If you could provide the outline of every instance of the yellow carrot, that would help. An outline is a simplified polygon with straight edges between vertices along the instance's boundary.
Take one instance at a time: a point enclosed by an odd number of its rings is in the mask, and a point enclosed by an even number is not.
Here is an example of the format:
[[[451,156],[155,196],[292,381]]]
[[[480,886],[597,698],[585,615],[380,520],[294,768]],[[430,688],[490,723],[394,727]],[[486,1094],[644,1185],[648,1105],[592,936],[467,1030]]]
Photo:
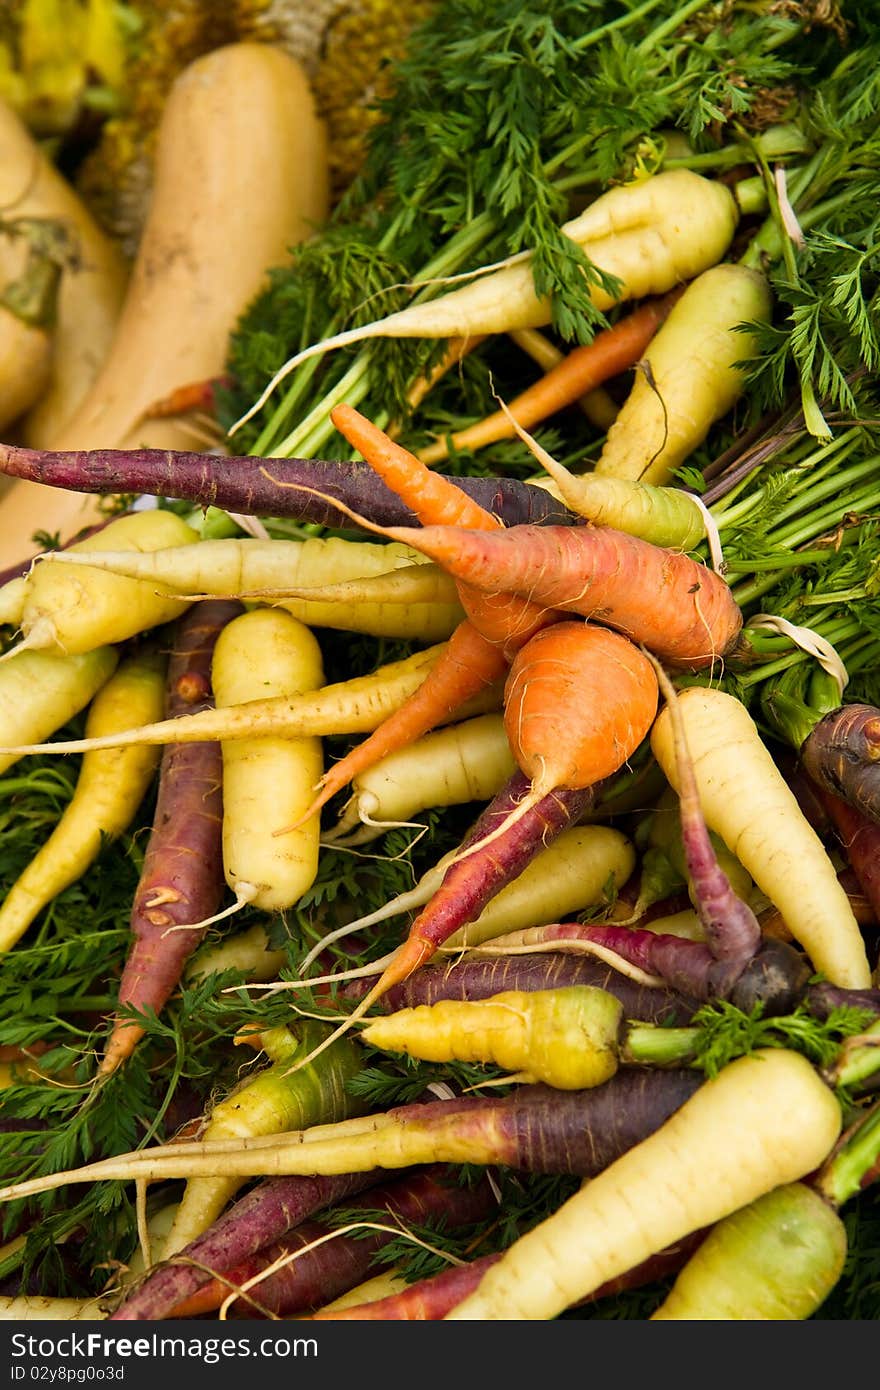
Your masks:
[[[670,170],[633,183],[610,188],[560,230],[579,245],[598,269],[621,282],[615,294],[594,284],[590,290],[593,303],[602,311],[619,302],[664,293],[721,260],[732,239],[739,218],[735,197],[725,185],[687,170]],[[296,354],[276,373],[258,400],[229,431],[231,435],[260,409],[278,384],[302,361],[331,349],[382,336],[432,338],[466,337],[543,326],[552,320],[551,300],[536,294],[531,258],[527,255],[434,300],[415,303],[397,313],[317,343]]]
[[[320,739],[310,736],[295,738],[257,738],[221,742],[223,777],[222,860],[226,882],[239,900],[271,912],[293,906],[312,884],[317,873],[320,829],[318,814],[283,836],[272,836],[273,826],[296,821],[312,798],[313,788],[324,769]],[[321,650],[311,630],[282,610],[257,608],[234,619],[222,629],[215,646],[212,664],[212,685],[217,709],[242,704],[259,692],[267,698],[297,696],[316,689],[324,681]]]
[[[646,366],[638,372],[632,389],[610,428],[595,469],[597,473],[657,485],[669,484],[676,469],[703,440],[713,423],[730,410],[745,388],[745,377],[736,364],[754,352],[754,336],[736,330],[737,325],[768,320],[773,302],[765,276],[740,264],[723,264],[705,270],[691,282],[644,354]]]
[[[74,553],[72,549],[37,560],[29,575],[21,619],[22,645],[30,650],[62,651],[69,654],[81,653],[103,644],[117,643],[179,615],[188,606],[186,602],[157,592],[155,585],[100,572],[86,561],[77,571],[58,563],[58,555]],[[166,547],[190,546],[199,539],[198,533],[172,511],[150,509],[119,518],[111,532],[109,526],[87,538],[88,555],[125,545],[132,550],[145,551]]]
[[[120,655],[114,646],[104,646],[72,657],[51,653],[20,651],[0,665],[0,760],[0,773],[11,766],[21,754],[11,747],[29,740],[42,740],[80,713],[116,668]]]
[[[462,1061],[493,1062],[526,1082],[542,1082],[560,1089],[581,1089],[599,1085],[614,1075],[618,1065],[618,1042],[623,1019],[621,1002],[610,993],[592,986],[573,986],[530,992],[511,990],[483,1000],[446,1000],[396,1011],[369,1022],[360,1037],[374,1047],[431,1061]]]
[[[85,754],[73,795],[51,835],[12,886],[0,907],[0,952],[11,949],[43,909],[58,894],[81,877],[98,856],[105,842],[121,835],[135,815],[153,777],[158,759],[156,749],[135,747]],[[85,732],[94,735],[127,727],[161,713],[164,702],[164,660],[155,652],[144,651],[123,662],[92,699]]]

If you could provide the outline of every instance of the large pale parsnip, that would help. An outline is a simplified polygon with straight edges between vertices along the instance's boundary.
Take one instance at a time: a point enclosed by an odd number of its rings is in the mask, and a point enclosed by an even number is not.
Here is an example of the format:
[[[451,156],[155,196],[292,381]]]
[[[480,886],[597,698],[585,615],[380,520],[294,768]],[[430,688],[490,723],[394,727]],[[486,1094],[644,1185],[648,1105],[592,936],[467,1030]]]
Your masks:
[[[605,1283],[693,1232],[709,1226],[781,1184],[797,1181],[823,1162],[841,1132],[842,1116],[838,1100],[802,1054],[781,1050],[759,1050],[729,1063],[716,1077],[706,1082],[654,1133],[611,1163],[549,1217],[515,1242],[484,1276],[476,1291],[446,1315],[449,1320],[551,1320]]]
[[[329,210],[325,134],[314,105],[310,86],[299,64],[282,50],[264,43],[235,43],[214,50],[187,66],[169,91],[159,128],[150,208],[115,333],[102,354],[102,367],[75,411],[39,439],[42,447],[74,450],[124,447],[191,448],[198,445],[183,419],[145,420],[144,413],[178,387],[222,373],[230,331],[272,267],[288,260],[291,246],[313,234]],[[1,565],[15,562],[32,552],[31,536],[38,529],[61,532],[62,540],[95,519],[100,500],[35,484],[17,483],[5,499]]]
[[[755,351],[754,333],[737,330],[737,325],[769,320],[773,300],[764,275],[739,264],[720,264],[703,271],[692,280],[647,349],[630,392],[608,432],[596,466],[596,474],[652,485],[665,485],[673,481],[674,473],[706,436],[712,424],[730,410],[745,389],[745,375],[737,365]]]
[[[795,940],[804,948],[814,967],[836,985],[849,988],[869,988],[872,978],[861,931],[825,847],[806,819],[745,706],[736,698],[716,688],[691,687],[679,693],[678,699],[705,819],[751,876],[755,884],[779,910]],[[664,708],[651,730],[651,747],[669,782],[678,790],[670,713]]]
[[[117,246],[106,236],[74,190],[36,142],[10,105],[0,100],[0,206],[7,218],[54,218],[65,226],[76,254],[75,262],[65,267],[58,292],[57,313],[53,333],[54,349],[47,388],[22,421],[22,440],[32,447],[46,447],[80,404],[96,378],[113,339],[126,288],[128,273],[127,263]],[[20,274],[26,250],[22,242],[0,237],[0,284],[5,285]],[[37,510],[31,530],[43,524]],[[4,504],[3,538],[9,536]]]

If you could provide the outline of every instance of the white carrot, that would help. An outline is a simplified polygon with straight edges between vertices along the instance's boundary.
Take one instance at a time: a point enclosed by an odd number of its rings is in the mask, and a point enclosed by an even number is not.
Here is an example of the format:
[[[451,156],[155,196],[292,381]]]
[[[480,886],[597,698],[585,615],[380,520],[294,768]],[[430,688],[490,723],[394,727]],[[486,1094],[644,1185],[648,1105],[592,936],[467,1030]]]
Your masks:
[[[861,931],[825,846],[805,817],[744,704],[717,688],[690,687],[679,693],[678,705],[683,719],[706,824],[717,833],[763,893],[778,908],[792,934],[807,953],[814,967],[834,984],[849,988],[869,988],[872,976]],[[671,721],[667,708],[656,719],[651,735],[651,747],[669,781],[678,789]]]
[[[615,295],[595,284],[591,289],[592,302],[602,311],[619,302],[661,294],[720,261],[729,246],[738,221],[738,208],[732,192],[724,185],[687,170],[672,170],[608,190],[560,230],[582,248],[596,268],[621,282]],[[228,430],[230,435],[257,413],[282,379],[309,358],[335,348],[382,336],[435,338],[466,337],[540,327],[552,321],[551,301],[536,294],[530,257],[525,254],[461,288],[314,344],[292,357],[276,373],[256,403]]]
[[[708,1226],[781,1184],[796,1181],[817,1167],[830,1151],[840,1132],[843,1117],[837,1100],[811,1064],[799,1053],[770,1049],[739,1057],[706,1083],[653,1134],[605,1168],[550,1216],[516,1241],[486,1273],[476,1291],[446,1315],[449,1320],[550,1320],[583,1299],[598,1287],[693,1232]]]

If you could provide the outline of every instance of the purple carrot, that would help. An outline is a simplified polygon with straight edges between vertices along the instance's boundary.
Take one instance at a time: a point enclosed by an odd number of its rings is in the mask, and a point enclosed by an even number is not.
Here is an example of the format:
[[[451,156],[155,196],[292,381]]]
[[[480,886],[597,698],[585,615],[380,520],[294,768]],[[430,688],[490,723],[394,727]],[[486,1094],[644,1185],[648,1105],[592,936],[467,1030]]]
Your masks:
[[[210,1281],[214,1270],[235,1267],[258,1250],[283,1236],[323,1209],[359,1193],[377,1183],[383,1175],[379,1170],[328,1177],[298,1176],[263,1180],[237,1201],[201,1235],[173,1256],[172,1260],[153,1269],[140,1284],[127,1295],[109,1320],[159,1320],[169,1316],[170,1310]]]
[[[587,985],[606,990],[620,1000],[627,1019],[658,1024],[685,1024],[700,1004],[669,989],[642,985],[593,957],[562,952],[545,951],[525,955],[461,960],[449,965],[426,965],[389,991],[380,1002],[380,1008],[390,1011],[421,1005],[430,1005],[442,999],[474,1000],[487,998],[502,991],[552,989],[576,985]],[[368,990],[368,981],[357,980],[344,987],[343,996],[357,1001]]]
[[[869,820],[880,823],[880,708],[855,702],[833,709],[816,723],[801,745],[800,752],[803,766],[816,784],[826,789],[854,807]]]
[[[670,717],[677,777],[683,850],[697,915],[703,927],[707,946],[714,958],[741,970],[754,955],[761,943],[761,928],[753,911],[734,891],[727,876],[719,865],[703,813],[683,718],[680,712],[676,690],[660,663],[651,657]]]
[[[511,935],[506,941],[511,945],[525,944],[537,948],[566,942],[573,951],[597,946],[648,974],[660,977],[671,989],[697,1002],[724,998],[747,1012],[760,1002],[768,1015],[788,1012],[797,1003],[812,972],[803,955],[788,943],[772,938],[765,939],[747,963],[719,960],[705,943],[647,929],[570,922],[551,924]]]
[[[47,451],[0,444],[0,473],[74,491],[103,494],[125,492],[185,500],[206,508],[212,506],[243,515],[290,517],[305,522],[337,527],[350,525],[349,516],[338,511],[317,493],[336,498],[377,525],[418,525],[416,517],[364,462],[264,458],[257,456],[219,456],[207,453],[142,449],[77,451]],[[528,523],[578,524],[579,519],[545,489],[513,479],[455,477],[452,481],[505,525]]]
[[[475,920],[490,900],[519,874],[534,855],[568,827],[576,823],[594,801],[606,782],[588,788],[552,791],[533,806],[492,843],[491,850],[464,856],[462,852],[486,837],[510,817],[531,787],[531,779],[519,770],[487,806],[461,842],[457,857],[451,862],[430,901],[414,919],[404,942],[393,954],[378,979],[329,1038],[319,1044],[313,1056],[366,1015],[372,1005],[426,962],[455,931]]]
[[[202,923],[217,911],[225,888],[222,866],[222,766],[219,742],[166,745],[160,765],[157,804],[130,918],[133,939],[120,983],[118,1004],[159,1012],[177,985],[185,963],[206,934],[207,926],[188,929],[188,924]],[[213,647],[224,626],[244,608],[232,600],[211,600],[191,606],[174,625],[166,698],[166,717],[173,718],[213,706],[210,676]],[[111,1073],[130,1055],[144,1031],[134,1020],[118,1015],[113,1024],[100,1069],[101,1076]]]
[[[390,1229],[333,1233],[334,1226],[311,1220],[232,1267],[224,1267],[195,1293],[173,1306],[168,1316],[174,1320],[216,1311],[234,1289],[267,1270],[277,1261],[283,1262],[232,1305],[235,1316],[258,1317],[263,1310],[286,1317],[310,1309],[353,1288],[369,1275],[376,1253],[399,1236],[406,1227],[439,1224],[445,1230],[467,1228],[488,1218],[497,1208],[497,1196],[486,1175],[469,1185],[458,1184],[447,1165],[432,1165],[373,1187],[365,1196],[344,1205],[352,1220],[382,1224]]]
[[[453,1267],[414,1283],[397,1293],[378,1300],[344,1309],[320,1311],[313,1313],[310,1320],[440,1320],[475,1289],[488,1269],[501,1258],[502,1251],[481,1256],[462,1266]],[[624,1291],[656,1282],[678,1271],[703,1240],[706,1231],[700,1230],[651,1257],[624,1274],[597,1287],[587,1298],[572,1306],[578,1307]]]
[[[809,1012],[815,1017],[822,1020],[826,1019],[834,1009],[844,1007],[857,1008],[880,1016],[880,988],[852,989],[834,985],[826,981],[819,981],[807,986],[804,995],[804,1002]]]
[[[857,808],[825,788],[820,788],[819,793],[822,803],[828,814],[846,855],[847,860],[872,911],[875,922],[880,922],[880,823],[866,816]]]

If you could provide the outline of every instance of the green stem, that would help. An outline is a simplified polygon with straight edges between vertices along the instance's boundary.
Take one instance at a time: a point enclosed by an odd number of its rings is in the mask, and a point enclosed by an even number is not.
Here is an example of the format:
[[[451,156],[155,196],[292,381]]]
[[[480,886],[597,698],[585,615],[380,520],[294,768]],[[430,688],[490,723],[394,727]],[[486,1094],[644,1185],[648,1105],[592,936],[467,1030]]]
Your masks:
[[[870,1040],[862,1045],[853,1045],[857,1040],[850,1038],[842,1045],[840,1055],[833,1069],[833,1084],[838,1088],[848,1089],[861,1084],[872,1077],[880,1068],[880,1020],[860,1036]]]
[[[625,1064],[666,1066],[692,1062],[702,1035],[699,1028],[667,1028],[644,1024],[629,1024],[621,1052],[621,1059]]]
[[[869,1111],[822,1167],[815,1180],[815,1188],[838,1208],[847,1201],[880,1177],[880,1101]]]

